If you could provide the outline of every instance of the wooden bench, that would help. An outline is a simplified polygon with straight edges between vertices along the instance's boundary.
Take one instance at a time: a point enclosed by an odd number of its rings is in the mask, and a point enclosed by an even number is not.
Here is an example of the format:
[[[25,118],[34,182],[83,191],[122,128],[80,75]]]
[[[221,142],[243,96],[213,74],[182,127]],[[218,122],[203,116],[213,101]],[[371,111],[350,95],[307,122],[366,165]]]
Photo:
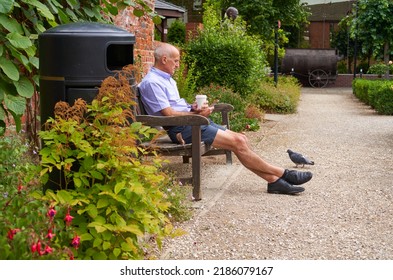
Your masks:
[[[212,146],[208,145],[201,141],[201,131],[200,126],[209,124],[209,120],[207,118],[200,115],[176,116],[152,116],[147,114],[141,100],[139,88],[136,91],[136,121],[143,123],[145,125],[152,127],[175,126],[183,126],[185,125],[192,126],[192,143],[183,145],[173,143],[167,135],[160,138],[153,143],[149,142],[140,143],[145,149],[151,149],[164,156],[179,156],[183,157],[183,163],[189,163],[189,159],[192,158],[192,177],[185,180],[184,182],[191,182],[193,189],[193,197],[196,201],[202,199],[201,188],[201,156],[220,155],[226,155],[226,164],[232,164],[232,155],[231,151],[213,148]],[[222,119],[222,125],[230,129],[229,122],[229,114],[233,109],[233,105],[221,103],[222,104],[216,104],[213,112],[220,112]]]

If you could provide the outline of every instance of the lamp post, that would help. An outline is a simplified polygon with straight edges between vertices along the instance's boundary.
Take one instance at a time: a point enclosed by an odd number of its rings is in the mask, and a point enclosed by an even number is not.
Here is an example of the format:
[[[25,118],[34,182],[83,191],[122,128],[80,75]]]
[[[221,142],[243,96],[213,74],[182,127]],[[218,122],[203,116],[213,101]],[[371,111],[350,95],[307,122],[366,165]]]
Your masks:
[[[274,82],[277,87],[278,79],[278,30],[280,29],[281,25],[281,23],[279,19],[277,22],[277,27],[275,30],[275,39],[274,56]]]
[[[358,1],[356,1],[355,12],[355,33],[354,50],[354,68],[353,79],[357,78],[356,77],[356,73],[357,59],[357,34],[358,30],[357,25],[358,25],[357,21],[358,11]]]
[[[238,14],[238,10],[234,7],[230,7],[226,10],[226,14],[229,19],[234,20],[237,18]]]

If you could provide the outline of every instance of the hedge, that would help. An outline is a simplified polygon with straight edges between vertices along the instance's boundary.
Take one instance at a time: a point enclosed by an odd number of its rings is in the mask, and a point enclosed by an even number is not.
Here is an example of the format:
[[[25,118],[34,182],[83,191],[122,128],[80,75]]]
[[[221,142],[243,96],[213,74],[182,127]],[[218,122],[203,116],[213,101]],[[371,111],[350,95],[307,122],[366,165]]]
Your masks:
[[[356,97],[363,102],[368,105],[375,109],[379,114],[389,115],[393,115],[393,81],[385,80],[375,80],[355,79],[353,82],[353,92]]]

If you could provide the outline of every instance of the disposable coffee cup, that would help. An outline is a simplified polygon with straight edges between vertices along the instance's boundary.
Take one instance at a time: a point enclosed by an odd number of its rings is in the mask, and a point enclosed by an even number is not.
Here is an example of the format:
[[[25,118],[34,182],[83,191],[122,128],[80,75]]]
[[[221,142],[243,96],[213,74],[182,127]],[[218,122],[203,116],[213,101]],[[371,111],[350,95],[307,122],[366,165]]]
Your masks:
[[[196,95],[197,109],[202,109],[203,106],[207,100],[207,96],[205,95]]]

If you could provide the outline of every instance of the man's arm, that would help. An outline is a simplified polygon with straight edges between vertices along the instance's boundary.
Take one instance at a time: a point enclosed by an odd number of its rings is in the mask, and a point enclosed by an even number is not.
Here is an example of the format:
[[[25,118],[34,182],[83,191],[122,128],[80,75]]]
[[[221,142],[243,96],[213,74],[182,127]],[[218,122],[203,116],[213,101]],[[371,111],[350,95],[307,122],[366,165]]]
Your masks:
[[[172,107],[168,107],[160,111],[162,115],[167,116],[182,116],[187,115],[198,114],[207,117],[211,114],[214,108],[214,106],[208,107],[210,106],[206,106],[199,110],[193,109],[192,111],[188,112],[183,112],[175,111]]]

